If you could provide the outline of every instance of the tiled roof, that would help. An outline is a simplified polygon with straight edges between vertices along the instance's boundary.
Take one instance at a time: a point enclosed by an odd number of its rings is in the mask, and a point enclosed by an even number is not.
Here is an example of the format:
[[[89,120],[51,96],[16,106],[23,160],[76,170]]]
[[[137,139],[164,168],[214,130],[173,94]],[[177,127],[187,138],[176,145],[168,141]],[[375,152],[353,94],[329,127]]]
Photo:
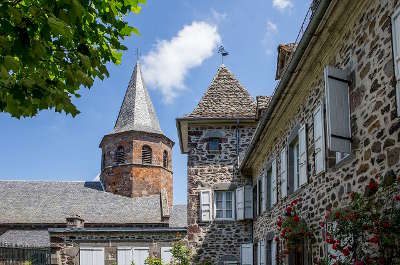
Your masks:
[[[187,205],[173,205],[170,211],[169,227],[175,228],[180,227],[187,227]]]
[[[191,114],[188,115],[184,118],[228,118],[226,119],[235,118],[255,118],[256,110],[256,104],[254,100],[248,92],[239,82],[228,69],[225,65],[221,65],[213,79],[207,91]]]
[[[159,124],[159,122],[150,97],[143,80],[140,68],[139,62],[137,62],[131,77],[117,120],[112,133],[116,133],[133,130],[154,133],[163,134]]]
[[[82,217],[86,223],[161,223],[161,218],[160,195],[155,195],[146,197],[134,198],[125,197],[102,191],[100,182],[56,182],[34,181],[0,181],[0,224],[21,223],[66,223],[66,217],[77,215]]]
[[[268,106],[272,97],[270,96],[258,96],[256,97],[257,105],[257,109],[262,110],[262,109],[266,109]]]
[[[49,234],[47,230],[9,230],[4,233],[0,235],[0,243],[5,244],[22,246],[39,247],[49,247],[50,243]]]

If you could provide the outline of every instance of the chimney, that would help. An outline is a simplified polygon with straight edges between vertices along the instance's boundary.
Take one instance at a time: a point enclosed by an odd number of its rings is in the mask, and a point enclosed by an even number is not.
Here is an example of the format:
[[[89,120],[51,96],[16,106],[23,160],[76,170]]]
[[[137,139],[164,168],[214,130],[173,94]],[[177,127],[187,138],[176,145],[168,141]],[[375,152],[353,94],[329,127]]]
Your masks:
[[[83,228],[84,226],[84,220],[78,215],[74,215],[66,218],[66,223],[68,228]]]
[[[286,68],[290,61],[296,49],[297,45],[298,44],[293,43],[290,43],[286,44],[280,44],[278,47],[278,52],[277,67],[275,80],[280,80],[286,69]]]

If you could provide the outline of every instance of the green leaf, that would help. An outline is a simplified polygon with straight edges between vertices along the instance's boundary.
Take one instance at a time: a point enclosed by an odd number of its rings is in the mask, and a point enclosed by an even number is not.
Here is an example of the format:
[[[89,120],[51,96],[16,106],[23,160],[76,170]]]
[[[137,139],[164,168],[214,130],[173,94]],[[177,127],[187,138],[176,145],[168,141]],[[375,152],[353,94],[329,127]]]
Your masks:
[[[115,64],[120,64],[122,60],[122,52],[120,52],[112,51],[113,60]]]

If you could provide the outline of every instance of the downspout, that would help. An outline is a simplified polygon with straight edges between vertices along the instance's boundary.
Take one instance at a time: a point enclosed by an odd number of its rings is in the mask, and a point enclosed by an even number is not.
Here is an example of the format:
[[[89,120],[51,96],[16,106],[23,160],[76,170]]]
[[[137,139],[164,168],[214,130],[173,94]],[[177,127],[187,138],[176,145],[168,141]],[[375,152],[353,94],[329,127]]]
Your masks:
[[[240,123],[239,119],[237,119],[236,124],[236,147],[237,159],[237,163],[236,167],[238,176],[239,174],[239,164],[240,166],[239,159],[239,144],[240,138],[239,125],[239,121]]]
[[[243,170],[248,159],[249,159],[250,155],[258,142],[273,112],[275,107],[279,101],[285,89],[292,77],[302,57],[310,42],[315,35],[315,32],[323,18],[327,9],[330,4],[332,0],[321,0],[320,4],[317,10],[314,14],[314,18],[310,22],[293,56],[293,58],[290,62],[287,69],[284,74],[282,78],[274,92],[273,96],[269,105],[266,111],[262,117],[261,123],[260,123],[252,140],[246,152],[242,163],[239,170]]]

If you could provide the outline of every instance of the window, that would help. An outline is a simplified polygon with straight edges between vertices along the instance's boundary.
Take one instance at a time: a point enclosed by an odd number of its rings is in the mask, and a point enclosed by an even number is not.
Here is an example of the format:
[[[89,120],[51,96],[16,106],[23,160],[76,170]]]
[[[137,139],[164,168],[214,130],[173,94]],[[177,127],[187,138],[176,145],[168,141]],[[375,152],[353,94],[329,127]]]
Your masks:
[[[165,149],[163,152],[163,166],[164,168],[168,168],[168,153]]]
[[[234,192],[232,191],[215,191],[215,199],[214,203],[215,213],[215,219],[218,220],[229,220],[234,219]]]
[[[208,143],[208,150],[211,151],[218,151],[220,150],[219,145],[219,138],[209,138]]]
[[[125,163],[125,154],[124,147],[122,146],[118,146],[117,150],[115,154],[115,160],[118,164],[122,164]]]
[[[291,143],[289,146],[289,170],[290,168],[289,175],[289,189],[290,193],[291,193],[297,190],[299,186],[299,144],[298,137],[296,137]]]
[[[398,7],[394,13],[392,17],[392,37],[393,53],[395,69],[396,85],[396,93],[397,113],[399,117],[400,115],[400,7]]]
[[[80,264],[83,265],[100,265],[104,264],[104,249],[100,247],[81,247],[80,250]]]
[[[266,197],[266,209],[270,209],[271,207],[272,189],[272,168],[270,168],[267,170],[266,177],[266,186],[267,190]]]
[[[172,260],[172,254],[171,252],[172,248],[170,247],[161,247],[161,259],[163,264],[170,264]]]
[[[289,183],[289,187],[288,191],[291,193],[297,190],[300,186],[304,185],[307,181],[307,155],[306,132],[306,128],[304,124],[298,130],[294,130],[290,138],[293,140],[289,141],[288,154],[288,161]]]
[[[250,186],[244,186],[236,189],[236,220],[252,219],[253,217],[253,188]]]
[[[144,145],[142,148],[142,164],[152,164],[152,150],[148,145]]]
[[[315,174],[318,174],[324,171],[325,171],[325,145],[324,128],[323,111],[323,107],[321,103],[314,111],[313,114],[313,120],[314,142],[314,151],[315,155],[314,158]]]

